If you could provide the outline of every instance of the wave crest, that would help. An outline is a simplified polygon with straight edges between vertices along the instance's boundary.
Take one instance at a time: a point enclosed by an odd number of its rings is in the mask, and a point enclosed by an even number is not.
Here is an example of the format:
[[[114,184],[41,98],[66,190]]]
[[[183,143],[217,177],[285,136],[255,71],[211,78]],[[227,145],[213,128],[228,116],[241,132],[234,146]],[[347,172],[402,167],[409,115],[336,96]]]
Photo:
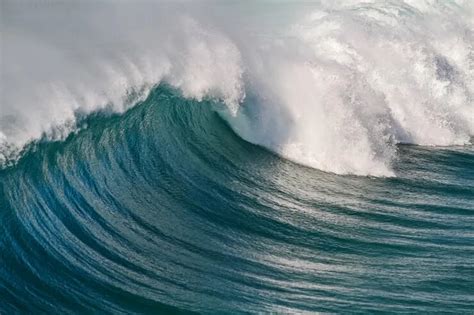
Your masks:
[[[104,11],[87,7],[71,16],[61,8],[40,9],[37,16],[51,18],[51,26],[36,30],[37,19],[19,25],[25,14],[18,4],[7,3],[6,61],[5,78],[2,83],[6,95],[0,119],[0,161],[4,162],[28,142],[46,135],[53,139],[62,138],[75,128],[78,116],[104,109],[122,112],[147,95],[153,86],[165,82],[178,89],[186,97],[202,100],[208,97],[223,101],[227,106],[221,113],[236,132],[246,140],[266,147],[291,160],[334,173],[383,176],[395,175],[390,165],[396,156],[396,143],[445,146],[469,144],[474,131],[473,93],[474,89],[472,7],[469,2],[430,2],[429,7],[419,2],[379,3],[353,1],[349,3],[314,4],[309,7],[295,5],[294,14],[265,14],[245,15],[246,4],[210,6],[209,12],[192,6],[185,8],[178,4],[165,10],[158,4],[146,4],[133,9],[126,5],[106,5]],[[54,27],[59,16],[70,18],[73,25],[89,22],[87,27],[72,40]],[[133,21],[125,27],[121,21],[124,16]],[[46,57],[39,66],[34,57]],[[15,68],[9,64],[23,65]]]

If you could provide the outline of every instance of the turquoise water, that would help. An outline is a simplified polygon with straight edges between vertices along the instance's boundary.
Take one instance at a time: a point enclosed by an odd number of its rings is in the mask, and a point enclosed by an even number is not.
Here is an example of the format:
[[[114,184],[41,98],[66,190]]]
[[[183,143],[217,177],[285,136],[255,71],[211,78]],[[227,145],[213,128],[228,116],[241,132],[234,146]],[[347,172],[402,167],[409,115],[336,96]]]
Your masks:
[[[80,130],[63,141],[41,141],[30,145],[18,163],[0,169],[0,297],[0,313],[159,313],[190,312],[213,313],[268,312],[297,313],[312,312],[365,313],[369,312],[472,313],[474,306],[474,151],[472,146],[433,147],[398,145],[393,167],[396,177],[337,175],[302,166],[281,158],[261,147],[249,143],[238,137],[216,111],[220,105],[211,101],[198,102],[184,98],[174,89],[163,85],[154,89],[147,99],[122,115],[99,113],[83,118]]]

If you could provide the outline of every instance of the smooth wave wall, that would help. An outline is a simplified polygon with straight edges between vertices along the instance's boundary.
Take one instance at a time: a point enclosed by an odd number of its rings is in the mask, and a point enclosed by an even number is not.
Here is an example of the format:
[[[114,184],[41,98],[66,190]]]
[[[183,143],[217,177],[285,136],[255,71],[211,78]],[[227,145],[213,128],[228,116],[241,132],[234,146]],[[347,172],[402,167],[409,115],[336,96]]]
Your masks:
[[[39,138],[61,139],[76,127],[78,118],[98,110],[122,112],[145,97],[153,86],[164,82],[180,90],[185,97],[197,99],[212,98],[222,101],[227,107],[217,109],[235,131],[246,140],[263,146],[291,160],[326,171],[342,174],[392,176],[397,143],[446,146],[468,144],[474,133],[473,3],[468,1],[402,1],[388,3],[349,1],[302,4],[278,3],[270,7],[261,3],[232,4],[204,2],[192,4],[146,3],[134,4],[88,3],[81,5],[70,3],[44,3],[31,10],[25,3],[2,2],[2,62],[0,128],[0,163],[18,157],[18,151],[28,143]]]

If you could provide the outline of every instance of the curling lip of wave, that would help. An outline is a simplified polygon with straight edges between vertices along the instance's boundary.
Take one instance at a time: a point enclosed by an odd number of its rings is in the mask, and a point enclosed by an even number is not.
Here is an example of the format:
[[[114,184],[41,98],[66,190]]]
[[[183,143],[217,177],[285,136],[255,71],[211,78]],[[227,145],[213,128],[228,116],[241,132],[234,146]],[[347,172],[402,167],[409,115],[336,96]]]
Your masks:
[[[138,18],[128,30],[120,25],[120,8],[113,14],[107,13],[111,30],[104,25],[104,11],[92,14],[87,10],[70,15],[72,25],[88,19],[91,26],[72,43],[57,29],[36,30],[34,18],[29,24],[19,26],[15,18],[22,15],[14,4],[8,4],[6,43],[6,60],[25,59],[25,69],[7,68],[6,104],[0,118],[0,160],[5,161],[28,142],[45,135],[51,139],[63,139],[76,125],[77,115],[105,109],[122,112],[145,97],[154,85],[162,81],[180,90],[185,97],[201,100],[207,97],[222,100],[228,107],[219,111],[233,129],[247,141],[264,146],[293,161],[334,173],[383,176],[394,175],[391,164],[396,155],[396,143],[449,146],[468,144],[474,131],[472,98],[474,77],[472,43],[472,8],[469,2],[448,3],[435,2],[429,7],[409,1],[394,3],[360,3],[356,1],[348,4],[315,5],[311,14],[285,20],[285,26],[269,30],[264,27],[265,23],[250,23],[254,36],[238,33],[239,26],[212,19],[205,23],[202,14],[190,12],[176,23],[169,23],[173,18],[150,20],[147,10],[132,12]],[[124,39],[103,50],[92,45],[89,52],[80,47],[86,39],[99,42],[117,30],[122,30]],[[52,57],[36,68],[30,54],[24,51]],[[71,55],[67,46],[78,47],[76,55]],[[23,79],[30,72],[36,73],[38,78]],[[68,75],[70,71],[60,71],[58,67],[73,70],[74,75]],[[152,24],[139,25],[138,19]],[[39,19],[48,13],[38,11]],[[143,42],[142,37],[158,40]],[[56,16],[50,16],[53,26]],[[43,77],[50,72],[55,73],[50,77]],[[100,62],[107,56],[107,63]]]

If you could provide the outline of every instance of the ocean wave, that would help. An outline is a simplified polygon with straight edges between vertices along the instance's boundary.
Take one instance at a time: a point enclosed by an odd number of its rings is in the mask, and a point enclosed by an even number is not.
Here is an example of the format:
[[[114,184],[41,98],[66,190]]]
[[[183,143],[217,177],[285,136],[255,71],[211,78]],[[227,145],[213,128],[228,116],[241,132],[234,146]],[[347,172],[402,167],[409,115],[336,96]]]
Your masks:
[[[0,90],[0,314],[60,314],[281,313],[470,313],[473,309],[474,206],[473,93],[473,2],[428,0],[384,1],[321,1],[312,3],[222,2],[34,2],[0,0],[1,71]]]
[[[227,106],[217,109],[234,130],[247,141],[263,146],[293,161],[326,171],[343,174],[394,176],[392,165],[397,156],[396,144],[405,143],[434,146],[466,145],[474,134],[472,5],[469,1],[447,2],[438,1],[381,3],[353,1],[327,4],[295,5],[291,13],[277,15],[278,23],[265,11],[246,14],[245,5],[217,5],[204,12],[194,6],[168,5],[165,15],[159,4],[117,5],[83,6],[73,14],[58,4],[46,10],[38,9],[34,16],[22,9],[23,4],[5,2],[5,40],[2,88],[4,94],[0,116],[0,162],[4,165],[17,158],[26,144],[41,138],[63,139],[78,126],[78,118],[99,111],[123,112],[147,97],[151,88],[163,83],[178,89],[184,97],[199,100],[208,98],[223,102]],[[138,18],[125,26],[121,19],[125,12]],[[62,28],[57,27],[65,17],[69,23]],[[36,26],[47,18],[51,22]]]

